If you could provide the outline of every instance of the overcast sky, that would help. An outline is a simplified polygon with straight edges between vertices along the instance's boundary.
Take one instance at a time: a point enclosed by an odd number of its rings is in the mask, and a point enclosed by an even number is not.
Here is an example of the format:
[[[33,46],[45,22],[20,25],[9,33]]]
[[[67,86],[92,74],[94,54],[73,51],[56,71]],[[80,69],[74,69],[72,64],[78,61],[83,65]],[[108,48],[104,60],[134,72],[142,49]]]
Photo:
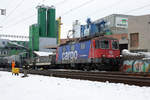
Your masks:
[[[68,30],[72,28],[72,24],[74,20],[80,20],[80,22],[84,24],[86,20],[89,16],[92,20],[95,20],[106,16],[112,14],[120,14],[139,15],[150,14],[150,4],[149,0],[0,0],[0,9],[4,9],[8,10],[6,16],[0,16],[0,24],[3,28],[0,29],[0,34],[19,35],[23,35],[28,36],[29,34],[29,25],[37,23],[37,11],[35,7],[39,4],[44,4],[49,6],[54,5],[56,9],[56,18],[57,18],[62,15],[62,24],[63,22],[61,37],[65,38],[68,31]]]

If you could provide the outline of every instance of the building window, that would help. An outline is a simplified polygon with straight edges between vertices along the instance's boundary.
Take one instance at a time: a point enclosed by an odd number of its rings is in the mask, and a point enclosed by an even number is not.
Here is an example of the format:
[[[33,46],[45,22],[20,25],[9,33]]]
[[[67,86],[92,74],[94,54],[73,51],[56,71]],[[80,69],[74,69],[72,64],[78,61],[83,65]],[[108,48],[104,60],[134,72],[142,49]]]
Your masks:
[[[5,45],[5,41],[3,41],[2,44]]]
[[[139,33],[131,33],[130,36],[130,47],[138,47],[139,45]]]

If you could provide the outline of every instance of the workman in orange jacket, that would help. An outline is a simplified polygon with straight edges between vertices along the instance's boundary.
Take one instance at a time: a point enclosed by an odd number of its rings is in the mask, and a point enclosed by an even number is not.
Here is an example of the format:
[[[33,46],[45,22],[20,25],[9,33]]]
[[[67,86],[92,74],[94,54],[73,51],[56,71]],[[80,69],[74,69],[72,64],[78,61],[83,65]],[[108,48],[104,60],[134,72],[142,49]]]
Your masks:
[[[15,61],[13,59],[12,64],[12,69],[15,68]]]

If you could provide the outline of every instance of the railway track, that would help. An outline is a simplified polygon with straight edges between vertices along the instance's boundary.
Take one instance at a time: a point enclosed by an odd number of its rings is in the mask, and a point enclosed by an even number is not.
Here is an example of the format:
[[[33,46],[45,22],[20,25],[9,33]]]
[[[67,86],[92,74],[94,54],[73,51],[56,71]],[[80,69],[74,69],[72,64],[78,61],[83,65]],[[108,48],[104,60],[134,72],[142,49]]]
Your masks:
[[[131,85],[144,86],[150,86],[150,73],[130,73],[114,72],[93,72],[77,71],[62,71],[52,70],[38,71],[34,70],[30,70],[29,73],[31,74],[35,74],[49,76],[60,77],[64,78],[79,79],[86,80],[97,81],[104,82],[108,81],[112,83],[123,83]]]
[[[46,76],[50,76],[66,78],[77,79],[86,80],[97,81],[104,82],[108,81],[112,83],[123,83],[131,85],[144,86],[150,86],[150,73],[129,73],[125,72],[127,73],[119,72],[95,72],[83,71],[65,70],[29,70],[28,73],[31,74],[42,75]],[[23,72],[23,70],[20,71]]]

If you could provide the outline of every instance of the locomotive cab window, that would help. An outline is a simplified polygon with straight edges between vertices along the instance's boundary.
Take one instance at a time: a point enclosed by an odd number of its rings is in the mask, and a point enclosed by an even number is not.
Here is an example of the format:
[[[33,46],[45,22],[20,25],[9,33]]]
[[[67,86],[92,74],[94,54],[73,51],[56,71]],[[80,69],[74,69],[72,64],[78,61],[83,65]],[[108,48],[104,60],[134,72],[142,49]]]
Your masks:
[[[105,49],[109,49],[109,41],[107,40],[100,40],[100,44],[99,42],[100,48]]]
[[[85,49],[85,43],[81,43],[80,45],[80,49]]]
[[[99,44],[99,40],[95,40],[95,48],[99,48],[100,47]]]
[[[119,49],[119,46],[117,41],[112,41],[112,49]]]

